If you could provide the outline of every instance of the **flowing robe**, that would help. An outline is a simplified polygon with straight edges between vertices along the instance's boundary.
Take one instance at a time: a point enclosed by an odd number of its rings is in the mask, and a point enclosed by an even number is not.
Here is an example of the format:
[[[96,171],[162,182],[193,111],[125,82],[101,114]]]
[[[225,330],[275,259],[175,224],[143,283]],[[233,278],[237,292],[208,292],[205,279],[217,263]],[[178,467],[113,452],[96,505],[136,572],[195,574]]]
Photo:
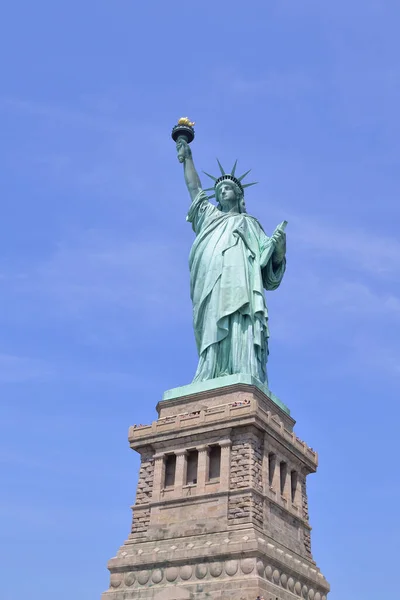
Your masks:
[[[267,381],[266,366],[268,351],[268,313],[263,290],[275,290],[279,285],[285,271],[285,259],[275,268],[272,262],[274,243],[265,233],[258,221],[245,213],[224,213],[210,203],[204,191],[200,191],[190,206],[187,219],[191,223],[196,236],[189,257],[194,330],[199,357],[199,362],[194,381],[200,381],[237,373],[250,374],[263,383]]]

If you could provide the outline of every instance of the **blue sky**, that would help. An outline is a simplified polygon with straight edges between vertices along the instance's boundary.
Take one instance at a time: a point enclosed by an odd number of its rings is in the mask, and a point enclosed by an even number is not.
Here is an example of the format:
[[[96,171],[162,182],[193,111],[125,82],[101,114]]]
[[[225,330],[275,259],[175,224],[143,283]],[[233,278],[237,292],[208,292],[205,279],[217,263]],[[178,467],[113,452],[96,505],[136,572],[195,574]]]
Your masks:
[[[331,600],[393,598],[392,575],[397,572],[400,523],[396,504],[400,490],[398,460],[400,293],[399,188],[400,127],[399,4],[393,0],[284,0],[157,2],[13,0],[3,8],[0,95],[0,188],[3,204],[0,232],[0,459],[2,482],[0,494],[2,599],[53,599],[95,600],[108,585],[106,563],[127,537],[139,463],[127,444],[128,425],[153,421],[156,404],[166,389],[191,382],[197,363],[192,329],[187,258],[194,235],[185,220],[189,199],[169,132],[179,116],[187,115],[197,122],[193,153],[198,168],[214,173],[216,156],[229,167],[237,157],[241,171],[250,168],[259,185],[248,190],[246,205],[270,233],[281,220],[288,219],[288,268],[281,289],[268,295],[271,334],[269,370],[270,388],[292,409],[298,435],[320,452],[320,472],[308,480],[314,558],[332,585]]]

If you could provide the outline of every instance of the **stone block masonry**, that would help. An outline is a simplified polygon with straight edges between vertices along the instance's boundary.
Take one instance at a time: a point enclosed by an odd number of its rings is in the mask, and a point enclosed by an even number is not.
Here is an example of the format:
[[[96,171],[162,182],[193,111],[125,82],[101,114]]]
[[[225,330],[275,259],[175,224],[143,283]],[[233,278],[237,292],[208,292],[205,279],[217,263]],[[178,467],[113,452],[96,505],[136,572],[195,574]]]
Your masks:
[[[139,474],[139,478],[137,486],[136,498],[135,505],[148,504],[152,498],[152,494],[154,479],[154,461],[152,447],[145,447],[140,451],[141,457],[141,464]]]
[[[239,427],[232,432],[232,449],[230,471],[231,475],[230,484],[230,489],[237,489],[249,486],[253,487],[262,493],[262,471],[263,449],[263,434],[253,427],[241,428]]]
[[[159,419],[149,426],[131,427],[129,433],[130,446],[142,455],[131,532],[115,557],[109,561],[110,587],[103,595],[103,600],[179,600],[254,600],[258,594],[268,600],[293,600],[300,597],[310,600],[327,600],[329,586],[312,557],[306,478],[317,469],[317,454],[296,436],[293,430],[294,420],[257,387],[240,383],[231,386],[163,401],[158,404]]]

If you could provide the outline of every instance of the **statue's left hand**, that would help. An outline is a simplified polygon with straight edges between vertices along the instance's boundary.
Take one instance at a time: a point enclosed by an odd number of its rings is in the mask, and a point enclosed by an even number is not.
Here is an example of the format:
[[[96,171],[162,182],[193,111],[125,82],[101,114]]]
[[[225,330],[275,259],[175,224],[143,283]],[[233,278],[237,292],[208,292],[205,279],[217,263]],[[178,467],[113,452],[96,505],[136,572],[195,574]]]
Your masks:
[[[273,240],[275,247],[273,255],[273,261],[276,263],[281,263],[285,256],[286,252],[286,233],[282,230],[278,230],[274,232],[271,239]]]

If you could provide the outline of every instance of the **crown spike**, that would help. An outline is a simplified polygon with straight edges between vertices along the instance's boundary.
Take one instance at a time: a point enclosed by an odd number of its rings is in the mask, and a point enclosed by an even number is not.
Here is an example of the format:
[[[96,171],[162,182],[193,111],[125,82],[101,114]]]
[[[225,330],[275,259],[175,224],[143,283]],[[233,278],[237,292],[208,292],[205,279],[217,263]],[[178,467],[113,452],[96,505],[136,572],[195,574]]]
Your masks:
[[[210,178],[215,181],[217,181],[217,178],[210,174],[204,171],[201,171]]]
[[[215,188],[213,187],[209,188],[203,188],[203,191],[214,191]]]
[[[216,196],[217,195],[213,194],[209,196],[208,195],[208,200],[210,200],[216,197]]]
[[[248,170],[248,171],[243,174],[243,175],[238,178],[239,181],[241,182],[251,171],[251,169]]]
[[[221,173],[223,176],[226,175],[226,174],[219,160],[218,159],[217,157],[217,162],[219,166]]]
[[[233,176],[235,176],[235,174],[237,163],[238,162],[237,159],[236,159],[232,169],[231,174]]]
[[[251,182],[253,183],[242,184],[242,187],[243,189],[254,185],[258,184],[258,182]]]

